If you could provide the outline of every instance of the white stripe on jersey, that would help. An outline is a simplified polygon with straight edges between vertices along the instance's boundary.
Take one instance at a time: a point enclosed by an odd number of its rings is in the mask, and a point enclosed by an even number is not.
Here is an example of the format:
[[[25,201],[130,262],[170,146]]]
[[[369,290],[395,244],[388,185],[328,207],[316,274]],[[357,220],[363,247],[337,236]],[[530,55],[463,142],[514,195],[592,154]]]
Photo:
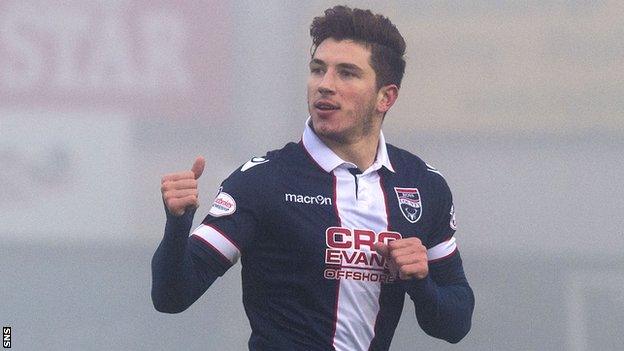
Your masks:
[[[380,282],[365,281],[350,279],[340,279],[338,293],[336,313],[336,326],[333,345],[337,351],[368,350],[374,335],[374,329],[379,309],[379,297],[381,290]],[[336,199],[335,203],[341,223],[341,227],[350,229],[365,228],[379,233],[387,230],[388,226],[385,198],[377,171],[358,175],[358,199],[355,194],[355,178],[345,167],[341,166],[335,169],[333,173],[336,178]],[[360,250],[369,254],[375,250],[363,245]],[[349,248],[349,253],[356,251]]]
[[[431,261],[440,259],[450,255],[456,250],[456,242],[455,237],[451,237],[450,239],[439,244],[427,250],[428,261]]]
[[[197,235],[208,243],[233,264],[237,262],[240,256],[240,252],[236,245],[224,234],[219,231],[213,227],[206,225],[202,224],[193,231],[192,235]]]

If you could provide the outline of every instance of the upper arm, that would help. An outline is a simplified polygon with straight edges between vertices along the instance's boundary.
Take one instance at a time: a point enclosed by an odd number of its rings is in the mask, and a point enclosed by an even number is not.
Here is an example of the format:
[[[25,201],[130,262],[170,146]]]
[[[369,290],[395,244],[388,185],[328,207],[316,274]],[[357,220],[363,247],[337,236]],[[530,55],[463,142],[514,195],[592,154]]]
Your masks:
[[[455,211],[452,194],[450,188],[444,179],[437,171],[430,174],[433,191],[435,195],[434,210],[435,215],[432,223],[432,227],[425,244],[427,248],[428,259],[430,264],[444,260],[454,255],[457,251],[457,243],[455,237],[456,228]]]
[[[224,267],[221,274],[231,266],[235,264],[244,252],[252,246],[252,242],[262,233],[262,220],[265,216],[266,207],[262,193],[266,191],[267,183],[261,165],[250,169],[243,166],[243,171],[239,168],[223,182],[217,195],[212,202],[211,207],[201,225],[192,232],[191,239],[193,245],[198,247],[195,252],[203,261],[211,262],[216,266]]]

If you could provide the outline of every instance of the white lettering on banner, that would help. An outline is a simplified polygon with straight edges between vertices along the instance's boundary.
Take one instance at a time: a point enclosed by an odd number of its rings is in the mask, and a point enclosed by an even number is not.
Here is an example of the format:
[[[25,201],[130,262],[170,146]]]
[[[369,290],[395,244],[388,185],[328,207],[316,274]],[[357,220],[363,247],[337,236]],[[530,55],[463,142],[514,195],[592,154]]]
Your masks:
[[[92,47],[93,51],[91,57],[87,70],[89,80],[87,84],[92,87],[104,87],[109,88],[117,86],[122,89],[126,89],[131,87],[136,84],[138,74],[132,64],[130,54],[128,34],[121,25],[120,20],[123,9],[118,2],[110,2],[103,5],[104,12],[103,23]]]
[[[189,88],[190,80],[189,72],[183,62],[182,55],[184,48],[186,29],[182,21],[174,17],[169,13],[164,11],[154,11],[148,15],[141,18],[141,27],[145,45],[145,52],[148,54],[145,56],[146,84],[145,88],[157,90],[164,80],[168,83],[169,87],[181,90]]]
[[[61,6],[36,6],[17,1],[0,4],[0,50],[3,54],[0,60],[0,89],[27,91],[44,87],[62,90],[99,89],[117,89],[123,92],[129,92],[154,94],[173,90],[183,91],[192,90],[190,68],[183,58],[183,52],[188,35],[184,21],[175,10],[141,9],[136,18],[129,16],[126,7],[129,2],[103,1]]]
[[[1,84],[13,89],[24,89],[30,87],[40,80],[40,77],[43,70],[43,55],[39,47],[29,40],[20,29],[23,25],[20,21],[20,18],[30,18],[31,13],[15,13],[7,12],[0,19],[0,43],[2,51],[4,51],[2,64],[0,78],[0,84]],[[15,57],[13,65],[9,66],[5,60],[11,56]]]

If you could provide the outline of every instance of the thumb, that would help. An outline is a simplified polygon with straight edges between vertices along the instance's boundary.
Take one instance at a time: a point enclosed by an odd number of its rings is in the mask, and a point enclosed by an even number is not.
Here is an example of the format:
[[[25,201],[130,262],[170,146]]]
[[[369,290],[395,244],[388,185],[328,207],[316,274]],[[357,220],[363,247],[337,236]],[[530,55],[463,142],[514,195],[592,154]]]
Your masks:
[[[389,253],[389,249],[387,245],[383,243],[379,242],[378,242],[374,244],[375,251],[379,254],[384,257],[387,257]]]
[[[202,156],[198,156],[195,161],[193,165],[191,170],[194,174],[195,179],[197,179],[202,175],[205,165],[205,160]]]

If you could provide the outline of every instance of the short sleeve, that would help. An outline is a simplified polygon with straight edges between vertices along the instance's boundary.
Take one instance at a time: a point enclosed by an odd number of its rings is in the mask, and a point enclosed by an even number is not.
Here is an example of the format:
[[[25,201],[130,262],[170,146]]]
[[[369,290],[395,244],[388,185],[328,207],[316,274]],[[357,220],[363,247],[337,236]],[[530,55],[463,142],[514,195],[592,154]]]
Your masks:
[[[456,230],[455,211],[452,195],[449,186],[442,176],[435,173],[433,181],[433,186],[436,196],[436,200],[434,212],[434,218],[432,221],[432,229],[426,244],[429,262],[440,260],[450,256],[456,252],[457,248],[456,241],[454,235]]]
[[[211,253],[213,257],[219,259],[225,264],[230,266],[236,263],[242,254],[260,231],[260,220],[263,215],[263,199],[259,190],[265,188],[260,175],[256,172],[244,172],[237,170],[224,181],[213,201],[207,215],[200,226],[192,232],[191,237],[196,244],[201,244],[207,253]]]

